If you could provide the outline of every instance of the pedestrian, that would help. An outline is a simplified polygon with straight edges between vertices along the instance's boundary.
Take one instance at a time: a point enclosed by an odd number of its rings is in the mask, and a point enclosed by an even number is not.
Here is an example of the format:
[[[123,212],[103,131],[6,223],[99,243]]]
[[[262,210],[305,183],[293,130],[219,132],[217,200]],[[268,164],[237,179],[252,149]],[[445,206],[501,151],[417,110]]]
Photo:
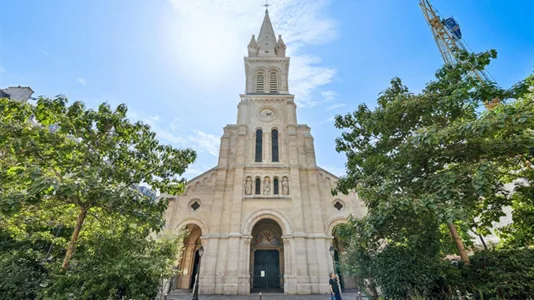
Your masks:
[[[330,274],[329,285],[331,297],[331,300],[342,300],[340,289],[338,281],[334,272],[333,272],[331,273]]]

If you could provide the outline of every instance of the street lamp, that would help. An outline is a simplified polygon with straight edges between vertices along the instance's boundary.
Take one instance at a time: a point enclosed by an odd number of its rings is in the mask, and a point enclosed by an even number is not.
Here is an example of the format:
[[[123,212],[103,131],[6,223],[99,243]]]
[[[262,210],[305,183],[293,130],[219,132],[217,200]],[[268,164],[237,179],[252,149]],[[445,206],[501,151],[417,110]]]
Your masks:
[[[198,267],[198,271],[197,271],[194,289],[192,300],[198,300],[199,279],[200,267],[201,262],[201,258],[204,252],[204,249],[202,245],[198,250],[199,258]]]

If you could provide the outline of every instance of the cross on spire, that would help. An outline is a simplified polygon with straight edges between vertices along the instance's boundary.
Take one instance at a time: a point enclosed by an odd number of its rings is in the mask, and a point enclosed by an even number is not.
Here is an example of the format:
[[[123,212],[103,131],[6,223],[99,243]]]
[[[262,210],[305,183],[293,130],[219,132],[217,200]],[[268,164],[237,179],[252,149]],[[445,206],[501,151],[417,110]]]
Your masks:
[[[265,9],[267,10],[269,6],[270,6],[272,5],[268,4],[268,0],[266,0],[266,1],[265,5],[261,5],[267,8]]]

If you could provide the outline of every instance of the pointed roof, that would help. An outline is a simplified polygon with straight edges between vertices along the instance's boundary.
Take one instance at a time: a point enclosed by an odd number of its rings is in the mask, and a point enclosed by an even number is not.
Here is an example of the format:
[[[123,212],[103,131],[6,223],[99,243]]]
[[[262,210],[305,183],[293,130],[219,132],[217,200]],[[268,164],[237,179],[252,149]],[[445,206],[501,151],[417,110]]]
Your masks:
[[[265,14],[263,21],[257,41],[259,47],[259,51],[258,56],[275,56],[276,37],[269,15],[267,8]]]

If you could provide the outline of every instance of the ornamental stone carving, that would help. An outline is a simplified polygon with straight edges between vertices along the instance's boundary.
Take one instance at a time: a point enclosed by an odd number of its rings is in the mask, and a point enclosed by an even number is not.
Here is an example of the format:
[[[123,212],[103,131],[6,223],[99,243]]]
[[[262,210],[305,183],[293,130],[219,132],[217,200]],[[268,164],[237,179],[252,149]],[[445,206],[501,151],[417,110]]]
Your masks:
[[[289,195],[289,186],[288,179],[287,177],[283,177],[282,182],[282,195]]]
[[[251,41],[250,42],[247,48],[248,48],[248,53],[250,57],[252,57],[257,56],[259,51],[259,47],[256,41],[255,36],[256,35],[252,35]]]
[[[250,176],[246,178],[245,187],[245,195],[251,195],[253,190],[253,184],[252,179]]]
[[[271,189],[270,185],[271,181],[270,183],[270,179],[269,177],[265,177],[263,184],[264,184],[263,194],[266,195],[270,195]]]

